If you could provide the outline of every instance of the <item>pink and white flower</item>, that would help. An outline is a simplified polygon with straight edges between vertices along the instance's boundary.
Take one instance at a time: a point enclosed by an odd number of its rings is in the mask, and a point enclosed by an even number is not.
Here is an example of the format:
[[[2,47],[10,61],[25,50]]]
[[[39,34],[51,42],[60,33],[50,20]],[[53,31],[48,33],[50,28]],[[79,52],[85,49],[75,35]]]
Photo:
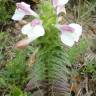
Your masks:
[[[69,0],[52,0],[53,7],[56,9],[57,15],[62,12],[64,12],[66,15],[65,4],[67,4]]]
[[[42,21],[38,19],[34,19],[34,21],[33,19],[31,23],[29,23],[23,27],[21,31],[22,31],[23,34],[27,35],[31,42],[36,39],[40,37],[40,36],[44,36],[45,32],[45,31],[42,25]]]
[[[40,37],[41,35],[42,37],[45,33],[44,29],[42,25],[42,21],[38,19],[34,19],[34,21],[33,19],[31,23],[30,21],[30,23],[25,25],[22,29],[23,30],[21,30],[23,34],[27,35],[27,38],[24,39],[17,42],[15,46],[17,47],[15,48],[24,48],[29,45],[32,41]]]
[[[23,2],[19,2],[21,3],[16,3],[16,8],[15,13],[12,17],[13,20],[18,20],[16,21],[22,20],[25,15],[32,15],[38,18],[40,16],[29,7],[31,6]]]
[[[72,47],[76,41],[77,43],[82,33],[82,27],[78,24],[72,23],[68,25],[61,25],[57,24],[56,26],[61,32],[61,36],[60,34],[61,40],[65,45]]]

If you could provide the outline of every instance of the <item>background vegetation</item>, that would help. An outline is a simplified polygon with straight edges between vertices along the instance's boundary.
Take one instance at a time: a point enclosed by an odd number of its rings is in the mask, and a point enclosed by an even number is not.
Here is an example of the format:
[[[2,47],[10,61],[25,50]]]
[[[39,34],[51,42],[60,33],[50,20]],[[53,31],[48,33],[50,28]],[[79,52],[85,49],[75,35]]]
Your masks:
[[[22,26],[22,24],[15,22],[11,20],[11,17],[14,12],[15,8],[15,3],[19,1],[17,0],[0,0],[0,96],[65,96],[96,96],[96,42],[96,1],[94,0],[70,0],[66,8],[68,12],[66,16],[63,14],[64,18],[63,22],[74,22],[72,21],[79,23],[83,25],[83,33],[82,38],[81,38],[79,43],[77,43],[74,47],[70,48],[66,48],[66,46],[62,45],[60,40],[58,38],[58,32],[55,28],[50,26],[50,24],[54,23],[56,19],[54,12],[52,12],[53,8],[48,1],[45,5],[42,1],[41,3],[37,0],[30,1],[26,0],[24,1],[33,5],[31,6],[36,5],[33,8],[35,11],[37,7],[37,10],[41,13],[39,13],[41,17],[44,21],[45,22],[44,27],[46,30],[46,36],[43,37],[38,39],[24,49],[16,49],[14,46],[18,40],[19,40],[23,37],[20,33],[20,30]],[[44,15],[41,15],[43,11]],[[49,17],[53,17],[51,18],[49,20]]]

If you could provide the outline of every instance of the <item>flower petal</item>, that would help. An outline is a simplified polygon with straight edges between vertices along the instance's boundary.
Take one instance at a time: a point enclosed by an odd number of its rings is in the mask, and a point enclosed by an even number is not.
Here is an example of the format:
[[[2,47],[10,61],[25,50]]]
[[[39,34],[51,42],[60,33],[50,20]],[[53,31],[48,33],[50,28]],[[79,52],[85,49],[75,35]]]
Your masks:
[[[21,11],[25,13],[25,15],[32,15],[36,17],[39,17],[39,15],[30,8],[30,5],[24,2],[19,2],[21,3],[16,3],[17,9],[20,10],[18,9],[23,10]]]
[[[26,35],[31,34],[29,33],[33,31],[33,26],[32,28],[31,23],[27,23],[29,24],[24,25],[22,29],[21,30],[22,33]]]
[[[32,40],[29,38],[25,38],[25,39],[18,41],[15,46],[17,48],[25,48],[28,44],[29,46],[29,44]]]
[[[72,32],[70,33],[74,32],[74,28],[70,27],[72,26],[67,25],[63,24],[65,25],[61,25],[60,30],[63,32]]]
[[[39,24],[35,26],[31,26],[33,25],[30,23],[26,25],[22,28],[22,33],[27,35],[29,39],[30,37],[32,40],[32,41],[38,38],[39,37],[44,35],[45,33],[44,29],[42,25],[43,24]]]
[[[61,25],[60,24],[56,24],[55,27],[59,29],[62,33],[66,32],[69,33],[67,32],[71,33],[74,32],[74,28],[73,28],[70,26],[65,24]]]
[[[52,0],[52,4],[55,9],[58,5],[58,0]]]
[[[39,18],[39,16],[36,12],[35,13],[32,9],[30,13],[32,13],[29,15],[35,16],[33,17]]]
[[[64,5],[68,3],[69,0],[58,0],[58,4],[60,5]]]
[[[39,18],[39,15],[30,8],[30,5],[27,4],[23,2],[18,3],[16,5],[17,7],[15,13],[12,18],[14,20],[19,20],[17,21],[24,19],[22,18],[26,15],[31,15],[37,18]]]
[[[43,26],[41,25],[37,25],[39,26],[34,27],[33,31],[34,33],[37,37],[42,36],[44,36],[45,32]]]
[[[42,25],[42,21],[38,19],[33,19],[35,20],[32,20],[31,24],[34,28],[36,25]]]
[[[56,8],[58,6],[63,6],[67,3],[68,3],[69,0],[52,0],[53,7]]]
[[[21,11],[16,9],[15,13],[12,17],[13,20],[18,20],[16,21],[21,20],[24,18],[25,14],[26,13],[21,12]]]
[[[82,33],[82,26],[78,25],[80,24],[78,24],[72,23],[68,25],[74,29],[74,31],[72,35],[74,37],[74,41],[78,42],[79,39]]]
[[[19,2],[21,3],[16,3],[17,8],[30,8],[30,5],[24,2]]]
[[[58,6],[56,10],[57,11],[57,15],[62,12],[66,14],[66,11],[65,6]]]
[[[66,34],[62,34],[61,37],[61,41],[66,45],[70,47],[72,47],[74,44],[74,39],[70,36],[69,36]]]
[[[63,25],[57,24],[55,25],[57,29],[58,28],[61,32],[61,41],[65,44],[71,47],[72,47],[76,40],[77,43],[82,33],[82,27],[78,24],[72,23],[68,25]]]

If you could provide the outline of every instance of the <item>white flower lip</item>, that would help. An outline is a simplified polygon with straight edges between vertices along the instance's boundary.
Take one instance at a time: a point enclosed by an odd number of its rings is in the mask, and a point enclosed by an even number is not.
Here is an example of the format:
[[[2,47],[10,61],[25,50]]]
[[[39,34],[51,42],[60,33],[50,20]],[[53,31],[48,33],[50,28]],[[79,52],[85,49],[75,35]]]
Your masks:
[[[31,41],[32,41],[36,39],[41,36],[44,36],[45,32],[44,28],[43,28],[42,24],[38,24],[34,26],[33,27],[31,23],[29,23],[23,27],[21,31],[22,31],[22,33],[28,36],[29,39],[30,37]]]
[[[82,33],[82,26],[78,25],[80,24],[71,23],[71,24],[63,26],[64,27],[66,28],[63,28],[63,31],[62,29],[62,25],[58,25],[58,23],[56,26],[61,32],[60,38],[61,36],[61,41],[66,45],[70,47],[72,47],[76,41],[77,43]],[[71,31],[72,29],[73,31]],[[67,26],[68,26],[68,27],[67,28]],[[68,28],[69,28],[69,29],[68,30]],[[70,28],[71,28],[71,29],[70,30]],[[74,29],[75,30],[73,30],[73,29]]]
[[[59,5],[63,5],[67,4],[69,0],[58,0],[59,4]]]
[[[25,15],[31,15],[37,18],[39,18],[39,15],[30,8],[30,5],[27,4],[23,2],[19,2],[21,3],[17,3],[16,6],[17,7],[13,16],[12,17],[13,20],[17,20],[18,21],[23,19]]]
[[[75,29],[73,34],[74,40],[74,41],[78,42],[79,39],[82,34],[82,26],[78,25],[80,24],[71,23],[70,25],[69,23],[69,26]]]
[[[56,8],[58,6],[63,6],[68,3],[69,0],[52,0],[53,7]]]
[[[56,11],[57,15],[62,12],[64,12],[66,15],[65,4],[67,4],[69,0],[52,0],[53,7],[57,10]]]
[[[21,11],[16,9],[15,12],[15,13],[12,17],[13,20],[17,20],[18,21],[22,20],[23,17],[24,19],[25,14],[26,13],[22,12]]]
[[[63,35],[63,34],[59,37],[61,37],[62,44],[63,43],[68,46],[71,47],[73,46],[75,42],[74,42],[73,38],[68,36],[69,35]]]
[[[57,15],[62,12],[66,14],[66,11],[65,6],[58,6],[57,9]]]

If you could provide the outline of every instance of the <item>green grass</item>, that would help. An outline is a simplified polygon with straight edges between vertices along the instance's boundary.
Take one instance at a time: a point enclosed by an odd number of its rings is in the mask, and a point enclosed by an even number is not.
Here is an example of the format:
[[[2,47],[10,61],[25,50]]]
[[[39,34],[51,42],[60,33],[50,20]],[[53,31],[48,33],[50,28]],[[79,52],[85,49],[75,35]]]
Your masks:
[[[86,41],[82,38],[78,44],[78,45],[73,46],[75,47],[70,48],[67,50],[69,57],[70,62],[73,64],[75,64],[78,57],[80,57],[80,55],[84,55],[88,46]]]

